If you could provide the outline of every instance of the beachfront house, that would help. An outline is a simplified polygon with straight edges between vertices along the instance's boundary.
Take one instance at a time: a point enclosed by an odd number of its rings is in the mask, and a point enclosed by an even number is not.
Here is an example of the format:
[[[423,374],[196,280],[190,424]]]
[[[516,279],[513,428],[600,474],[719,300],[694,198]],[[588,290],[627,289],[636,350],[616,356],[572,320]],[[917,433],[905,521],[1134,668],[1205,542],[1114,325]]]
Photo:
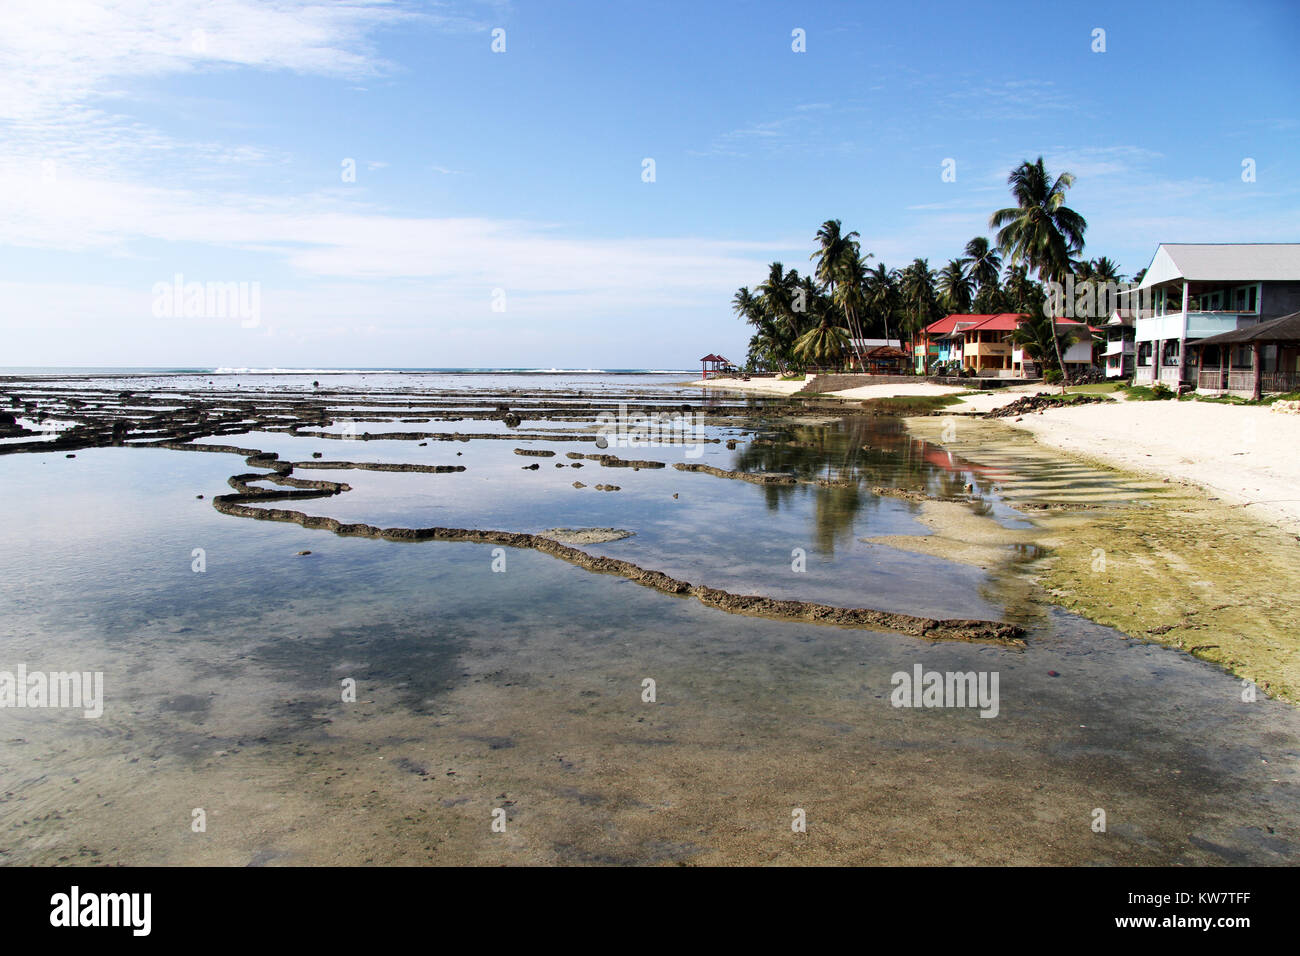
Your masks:
[[[1019,374],[1013,367],[1013,347],[1009,339],[1024,316],[1007,313],[988,316],[971,325],[958,324],[963,342],[963,365],[980,377],[1011,377]]]
[[[1136,351],[1135,327],[1136,313],[1130,309],[1115,309],[1102,330],[1106,341],[1101,353],[1105,363],[1105,373],[1107,378],[1131,378],[1135,372]]]
[[[945,366],[968,370],[980,378],[1037,378],[1040,373],[1036,362],[1025,357],[1023,350],[1011,342],[1011,335],[1026,318],[1025,314],[1003,313],[994,315],[952,314],[926,327],[922,332],[921,341],[932,370]],[[1095,349],[1091,334],[1087,334],[1066,350],[1062,357],[1068,372],[1074,373],[1094,365]],[[1058,318],[1056,324],[1073,326],[1081,324],[1071,319]]]
[[[1195,387],[1200,383],[1197,365],[1203,350],[1188,345],[1296,312],[1300,307],[1300,243],[1176,244],[1159,245],[1138,289],[1127,294],[1139,297],[1131,306],[1135,312],[1135,383],[1148,385],[1160,382],[1175,389],[1182,385]],[[1233,355],[1225,367],[1231,372]]]
[[[1013,374],[1011,362],[1012,349],[1008,341],[1010,334],[1023,316],[1008,314],[951,314],[925,327],[920,334],[916,358],[918,371],[952,370],[964,368],[992,376]]]
[[[954,356],[954,345],[960,350],[960,338],[953,339],[952,335],[956,322],[963,316],[951,315],[925,326],[911,345],[915,370],[919,373],[933,372],[938,366],[947,366],[960,363],[960,352]]]
[[[1088,325],[1085,330],[1076,332],[1076,340],[1062,352],[1061,359],[1067,374],[1073,376],[1097,365],[1098,345],[1093,336],[1100,331]],[[1011,354],[1012,376],[1024,378],[1037,378],[1042,376],[1042,369],[1039,362],[1025,354],[1023,349],[1013,346]],[[1065,327],[1082,327],[1084,323],[1058,316],[1055,321],[1059,336],[1065,334]]]
[[[1259,399],[1266,393],[1285,393],[1300,390],[1300,311],[1289,315],[1265,321],[1189,343],[1189,350],[1197,370],[1197,391],[1210,394],[1229,394]]]
[[[901,340],[896,338],[852,338],[850,342],[849,352],[847,358],[851,367],[859,371],[875,374],[902,374],[908,367],[910,359]]]

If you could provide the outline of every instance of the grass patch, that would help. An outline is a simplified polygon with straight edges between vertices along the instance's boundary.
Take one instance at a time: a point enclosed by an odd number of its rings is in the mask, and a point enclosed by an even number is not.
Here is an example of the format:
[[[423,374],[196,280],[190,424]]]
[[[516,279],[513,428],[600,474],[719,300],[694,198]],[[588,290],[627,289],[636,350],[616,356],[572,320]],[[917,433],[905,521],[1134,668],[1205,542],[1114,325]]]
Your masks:
[[[1157,388],[1143,385],[1127,385],[1121,387],[1130,401],[1142,401],[1167,400],[1175,397],[1175,392],[1166,386]]]
[[[1180,397],[1179,401],[1195,401],[1219,404],[1240,405],[1257,405],[1270,404],[1266,401],[1256,402],[1250,399],[1230,395],[1216,396],[1200,395],[1193,392]]]
[[[899,396],[869,399],[862,402],[863,407],[878,414],[899,415],[923,415],[961,402],[964,396],[956,394],[950,395],[933,395]]]
[[[1107,394],[1119,391],[1122,386],[1119,382],[1105,382],[1071,386],[1067,387],[1067,393],[1098,394]]]
[[[1269,406],[1279,401],[1300,401],[1300,392],[1292,392],[1264,396],[1258,401],[1245,397],[1233,395],[1210,396],[1191,393],[1183,398],[1204,402],[1223,404],[1251,406]]]

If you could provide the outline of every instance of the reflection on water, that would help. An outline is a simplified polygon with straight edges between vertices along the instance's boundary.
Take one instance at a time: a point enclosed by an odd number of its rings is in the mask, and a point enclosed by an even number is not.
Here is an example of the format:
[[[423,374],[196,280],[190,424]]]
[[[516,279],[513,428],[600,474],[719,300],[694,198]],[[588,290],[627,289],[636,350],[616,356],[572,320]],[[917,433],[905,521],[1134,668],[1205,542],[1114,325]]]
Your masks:
[[[735,471],[788,473],[815,484],[811,486],[764,485],[764,494],[769,508],[773,511],[810,492],[815,499],[810,522],[818,549],[833,554],[836,543],[854,536],[855,520],[865,503],[876,497],[870,492],[873,486],[895,487],[946,498],[967,495],[972,482],[982,491],[991,493],[994,482],[979,466],[961,460],[925,442],[909,437],[900,419],[891,417],[852,417],[824,425],[777,425],[760,433],[760,441],[748,444],[735,456]],[[987,509],[992,506],[981,501],[974,506]]]

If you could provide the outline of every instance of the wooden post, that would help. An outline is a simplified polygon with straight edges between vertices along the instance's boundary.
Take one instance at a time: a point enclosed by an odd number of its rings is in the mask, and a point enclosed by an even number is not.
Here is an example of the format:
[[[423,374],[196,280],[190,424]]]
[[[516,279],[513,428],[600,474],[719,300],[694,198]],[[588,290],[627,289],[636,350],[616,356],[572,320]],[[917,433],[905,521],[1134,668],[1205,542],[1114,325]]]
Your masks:
[[[1188,318],[1190,291],[1190,282],[1184,282],[1183,290],[1180,337],[1179,341],[1178,370],[1178,385],[1186,380],[1187,366],[1187,357],[1186,352],[1187,346]]]
[[[1261,347],[1259,341],[1252,342],[1252,357],[1253,399],[1257,401],[1261,399],[1262,395],[1262,372]]]

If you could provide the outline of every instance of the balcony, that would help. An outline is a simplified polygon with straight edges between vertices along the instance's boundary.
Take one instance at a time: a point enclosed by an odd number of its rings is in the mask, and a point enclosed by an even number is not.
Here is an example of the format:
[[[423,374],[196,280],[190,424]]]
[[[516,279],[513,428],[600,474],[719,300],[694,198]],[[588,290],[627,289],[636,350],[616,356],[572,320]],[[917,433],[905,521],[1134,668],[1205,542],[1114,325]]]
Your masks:
[[[1010,355],[1013,347],[1008,343],[980,343],[965,343],[964,354],[968,356],[1003,356]]]
[[[1128,355],[1135,354],[1136,348],[1135,343],[1131,341],[1122,341],[1117,339],[1108,342],[1106,347],[1102,354],[1105,356]]]
[[[1135,325],[1137,341],[1149,341],[1175,339],[1183,337],[1198,339],[1258,323],[1259,315],[1255,312],[1223,311],[1188,312],[1185,334],[1182,312],[1137,319]]]

